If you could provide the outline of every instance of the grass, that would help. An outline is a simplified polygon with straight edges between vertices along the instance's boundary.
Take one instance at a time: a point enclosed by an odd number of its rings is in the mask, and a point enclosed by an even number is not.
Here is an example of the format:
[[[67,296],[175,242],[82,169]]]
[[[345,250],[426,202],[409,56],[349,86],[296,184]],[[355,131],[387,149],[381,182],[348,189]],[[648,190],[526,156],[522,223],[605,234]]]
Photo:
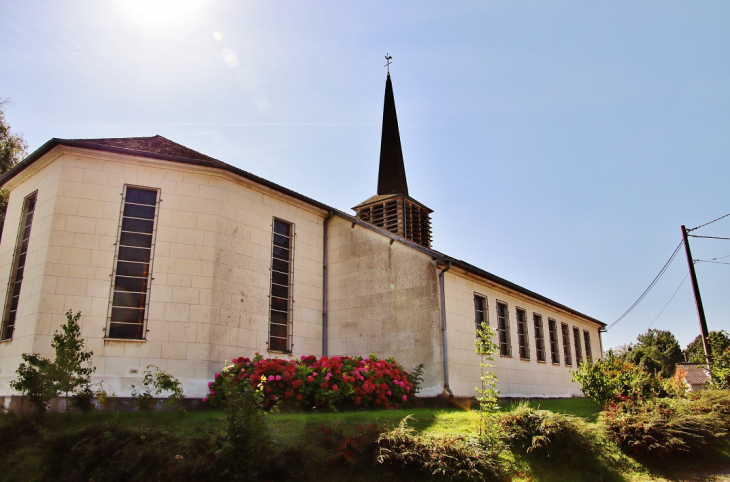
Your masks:
[[[474,436],[478,428],[478,413],[463,406],[444,409],[419,408],[398,410],[331,413],[275,413],[268,416],[273,435],[282,453],[293,454],[291,465],[302,464],[301,480],[335,480],[346,479],[351,481],[422,480],[425,474],[391,473],[387,467],[372,464],[372,459],[365,455],[348,462],[332,462],[331,457],[344,437],[365,433],[369,427],[395,427],[406,415],[413,415],[409,425],[419,434],[446,438],[458,435]],[[595,431],[596,444],[602,448],[598,454],[582,454],[569,463],[508,451],[502,457],[514,468],[509,480],[520,481],[598,480],[613,481],[676,480],[675,473],[687,478],[700,474],[699,480],[714,480],[711,474],[730,467],[730,441],[712,445],[703,457],[679,457],[662,464],[640,463],[625,455],[603,437],[595,420],[600,409],[587,398],[529,400],[530,407],[581,417]],[[45,441],[57,435],[73,433],[96,426],[120,425],[131,428],[147,428],[157,430],[176,439],[209,436],[213,438],[225,428],[225,414],[219,410],[189,412],[184,416],[174,412],[141,413],[137,412],[76,414],[70,417],[60,414],[47,416],[38,429],[33,427],[10,433],[12,417],[0,417],[0,443],[4,444],[0,456],[0,481],[44,480],[41,468],[47,466],[45,451],[49,444]],[[517,407],[514,400],[501,403],[501,410],[507,412]],[[78,480],[53,473],[53,481]]]

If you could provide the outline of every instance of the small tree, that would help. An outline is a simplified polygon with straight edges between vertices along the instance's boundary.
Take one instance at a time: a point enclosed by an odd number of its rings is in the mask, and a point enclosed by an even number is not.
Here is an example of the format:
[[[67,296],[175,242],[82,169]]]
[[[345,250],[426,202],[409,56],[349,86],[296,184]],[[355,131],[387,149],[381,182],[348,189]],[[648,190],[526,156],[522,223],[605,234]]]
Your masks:
[[[78,323],[81,313],[74,315],[70,309],[66,314],[67,322],[61,326],[61,330],[54,333],[52,345],[55,350],[55,362],[36,354],[22,354],[23,361],[17,371],[18,379],[10,382],[12,388],[28,396],[29,401],[38,413],[44,413],[51,399],[62,393],[66,396],[66,411],[70,414],[69,395],[73,398],[76,405],[85,410],[90,409],[90,401],[92,394],[90,387],[90,376],[95,370],[90,361],[93,353],[84,351],[84,342],[80,335],[80,327]]]
[[[479,413],[481,421],[480,428],[480,434],[483,438],[489,436],[489,428],[486,423],[489,415],[499,409],[498,400],[499,392],[496,388],[497,378],[490,369],[494,367],[493,360],[493,354],[497,352],[498,346],[494,339],[497,331],[487,325],[483,324],[477,331],[477,338],[475,342],[476,351],[481,357],[480,363],[481,373],[481,387],[474,387],[478,394],[477,399],[479,402]]]
[[[603,407],[610,403],[616,403],[622,401],[629,401],[644,400],[652,398],[660,391],[661,387],[656,377],[634,364],[623,360],[610,354],[604,359],[598,359],[592,363],[583,363],[579,370],[572,372],[572,379],[580,384],[581,391],[588,397]]]

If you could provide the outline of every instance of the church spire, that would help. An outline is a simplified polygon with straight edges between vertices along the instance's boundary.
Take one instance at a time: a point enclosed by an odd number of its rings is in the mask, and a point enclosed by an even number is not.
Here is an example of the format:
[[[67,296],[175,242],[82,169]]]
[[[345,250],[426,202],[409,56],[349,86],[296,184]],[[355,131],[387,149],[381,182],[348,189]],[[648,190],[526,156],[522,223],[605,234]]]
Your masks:
[[[408,195],[408,190],[398,125],[393,91],[391,79],[388,72],[386,81],[381,142],[381,148],[377,191],[377,195],[396,194]]]

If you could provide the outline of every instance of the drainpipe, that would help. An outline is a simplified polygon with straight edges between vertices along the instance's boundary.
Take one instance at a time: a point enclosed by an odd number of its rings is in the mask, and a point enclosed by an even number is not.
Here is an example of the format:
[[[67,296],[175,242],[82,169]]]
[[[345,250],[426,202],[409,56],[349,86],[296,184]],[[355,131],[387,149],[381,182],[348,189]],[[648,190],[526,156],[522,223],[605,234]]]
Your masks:
[[[441,311],[442,331],[442,343],[443,359],[444,381],[444,389],[449,393],[449,397],[453,398],[453,393],[449,385],[448,354],[446,324],[445,299],[444,275],[451,267],[451,262],[446,256],[443,260],[447,262],[447,266],[441,270],[438,276],[439,278]]]
[[[327,356],[327,339],[328,335],[327,328],[327,311],[328,271],[327,250],[328,228],[328,224],[334,213],[331,209],[328,215],[325,219],[323,225],[323,296],[322,319],[322,356]]]

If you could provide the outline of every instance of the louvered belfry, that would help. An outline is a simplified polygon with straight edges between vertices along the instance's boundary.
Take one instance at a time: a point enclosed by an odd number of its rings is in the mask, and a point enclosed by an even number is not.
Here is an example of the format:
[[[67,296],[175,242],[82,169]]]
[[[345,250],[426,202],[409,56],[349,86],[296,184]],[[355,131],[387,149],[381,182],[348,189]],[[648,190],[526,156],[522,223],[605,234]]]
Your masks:
[[[409,196],[396,112],[392,84],[389,73],[386,80],[377,194],[354,207],[357,217],[362,220],[423,246],[431,248],[431,226],[430,215],[433,211]]]

